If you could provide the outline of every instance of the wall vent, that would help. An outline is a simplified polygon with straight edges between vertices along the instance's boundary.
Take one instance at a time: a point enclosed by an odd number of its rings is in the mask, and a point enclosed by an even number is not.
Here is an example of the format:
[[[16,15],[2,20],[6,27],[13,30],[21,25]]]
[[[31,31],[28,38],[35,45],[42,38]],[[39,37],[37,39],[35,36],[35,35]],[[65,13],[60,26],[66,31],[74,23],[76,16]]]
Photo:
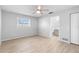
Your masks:
[[[68,41],[68,39],[67,38],[63,38],[63,40]]]
[[[52,14],[54,12],[50,12],[47,14]]]

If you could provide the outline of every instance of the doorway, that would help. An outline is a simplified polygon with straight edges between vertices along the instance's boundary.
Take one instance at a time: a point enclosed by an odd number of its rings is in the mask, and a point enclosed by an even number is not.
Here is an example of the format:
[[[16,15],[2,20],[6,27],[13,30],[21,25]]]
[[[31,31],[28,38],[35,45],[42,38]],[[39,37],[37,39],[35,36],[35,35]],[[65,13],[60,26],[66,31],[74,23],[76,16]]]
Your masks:
[[[60,35],[60,17],[58,16],[53,16],[55,17],[51,17],[50,22],[50,33],[51,37],[59,37]]]

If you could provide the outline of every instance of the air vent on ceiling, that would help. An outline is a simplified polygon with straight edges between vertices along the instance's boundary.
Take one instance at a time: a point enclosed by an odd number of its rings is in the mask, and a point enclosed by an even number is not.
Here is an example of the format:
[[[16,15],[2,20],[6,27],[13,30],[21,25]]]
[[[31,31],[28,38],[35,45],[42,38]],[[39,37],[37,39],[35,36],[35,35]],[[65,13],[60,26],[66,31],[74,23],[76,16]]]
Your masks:
[[[47,14],[52,14],[54,12],[50,12]]]

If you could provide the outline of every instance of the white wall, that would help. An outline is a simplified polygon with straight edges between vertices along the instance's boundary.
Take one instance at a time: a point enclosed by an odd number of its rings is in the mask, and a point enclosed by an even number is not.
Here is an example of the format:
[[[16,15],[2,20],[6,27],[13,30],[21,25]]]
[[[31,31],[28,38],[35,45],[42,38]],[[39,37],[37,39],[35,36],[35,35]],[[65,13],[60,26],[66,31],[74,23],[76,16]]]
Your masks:
[[[12,39],[18,37],[27,36],[25,37],[30,36],[37,35],[37,18],[35,18],[31,17],[31,27],[18,28],[17,25],[17,16],[23,16],[23,15],[9,12],[3,11],[2,12],[2,41],[9,40],[7,39]],[[29,17],[28,15],[27,17]]]
[[[69,40],[66,42],[70,42],[71,36],[70,32],[71,32],[70,28],[71,30],[70,26],[71,28],[70,24],[71,26],[70,15],[72,13],[79,12],[79,7],[75,7],[70,9],[69,9],[57,12],[58,13],[54,13],[51,15],[44,16],[40,18],[39,19],[39,35],[45,36],[44,35],[46,36],[47,34],[49,37],[50,28],[49,30],[50,24],[49,26],[50,22],[50,18],[54,16],[59,16],[60,18],[60,38],[63,39],[63,38]],[[45,28],[43,24],[44,22],[48,24],[49,25],[44,25],[46,26]],[[43,20],[44,20],[44,21],[43,22]]]
[[[28,36],[37,35],[37,34],[41,36],[49,37],[50,35],[50,18],[55,16],[59,16],[60,18],[60,38],[63,39],[63,38],[68,39],[68,42],[70,42],[71,36],[70,32],[71,32],[70,28],[71,30],[70,26],[71,28],[70,23],[71,23],[70,20],[70,14],[73,13],[79,12],[79,7],[75,7],[70,9],[69,9],[57,12],[58,13],[54,13],[51,15],[43,16],[39,18],[39,20],[36,19],[38,18],[33,18],[32,16],[32,27],[28,28],[23,28],[25,29],[22,28],[18,29],[17,26],[16,20],[17,22],[16,17],[18,16],[16,15],[21,16],[23,15],[13,13],[4,11],[2,11],[2,41],[6,40],[7,39],[17,37],[24,36]]]
[[[50,24],[52,23],[50,22],[51,17],[59,16],[60,17],[60,37],[62,39],[62,38],[65,38],[68,39],[69,42],[69,39],[70,39],[70,22],[69,22],[69,15],[67,11],[60,11],[60,12],[54,13],[51,15],[44,16],[39,19],[40,22],[39,22],[39,28],[40,30],[39,30],[39,35],[45,36],[44,35],[48,35],[47,37],[50,37],[50,32],[51,30],[50,30]],[[44,28],[43,24],[41,24],[43,19],[44,20],[44,22],[49,22],[47,24],[49,24],[46,28]],[[43,26],[41,29],[40,25]],[[48,31],[48,32],[45,32],[45,31]],[[44,33],[43,33],[44,32]],[[43,33],[43,34],[42,34]]]
[[[39,34],[40,36],[49,37],[49,32],[50,26],[49,28],[50,22],[49,24],[50,20],[49,17],[42,17],[40,18],[39,18],[38,22],[39,26],[38,24]]]
[[[57,14],[55,15],[60,15],[60,38],[62,39],[65,38],[63,39],[68,39],[67,43],[68,42],[72,41],[71,40],[71,19],[70,14],[74,13],[79,12],[79,6],[76,6],[78,7],[74,7],[66,10],[61,11]]]
[[[57,24],[52,24],[53,23],[56,22],[56,17],[54,16],[54,19],[53,19],[53,17],[49,16],[40,17],[38,23],[40,25],[38,27],[39,27],[39,34],[40,36],[44,36],[44,37],[51,37],[53,31],[52,31],[54,27],[55,30],[59,25],[58,21]],[[53,21],[55,21],[53,22]],[[55,20],[54,20],[55,19]],[[52,21],[53,20],[53,21]]]

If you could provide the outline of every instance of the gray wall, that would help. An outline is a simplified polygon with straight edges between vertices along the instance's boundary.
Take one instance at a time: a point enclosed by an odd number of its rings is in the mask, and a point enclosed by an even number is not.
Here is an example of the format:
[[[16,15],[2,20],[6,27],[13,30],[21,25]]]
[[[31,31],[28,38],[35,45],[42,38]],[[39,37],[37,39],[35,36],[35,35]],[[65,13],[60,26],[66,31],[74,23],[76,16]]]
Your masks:
[[[50,27],[49,29],[50,25],[50,18],[54,16],[60,16],[60,38],[62,39],[63,38],[68,39],[68,42],[70,42],[71,37],[71,33],[69,32],[71,32],[70,28],[71,30],[70,26],[71,28],[70,24],[71,26],[70,15],[72,13],[74,13],[79,12],[79,6],[77,7],[71,8],[66,10],[60,11],[56,13],[54,13],[51,15],[47,15],[40,18],[39,19],[39,35],[46,36],[48,36],[49,38],[50,32]],[[45,24],[45,26],[48,26],[44,28],[44,25],[40,23],[44,22],[48,24]],[[44,20],[44,21],[43,22],[43,20]],[[41,26],[42,26],[42,27],[41,28]]]
[[[21,28],[17,27],[17,16],[25,16],[23,15],[14,13],[3,11],[2,12],[2,41],[3,41],[15,38],[25,36],[27,36],[25,37],[30,36],[37,35],[37,18],[35,18],[31,17],[31,27],[25,27]],[[29,17],[28,15],[27,17]]]

